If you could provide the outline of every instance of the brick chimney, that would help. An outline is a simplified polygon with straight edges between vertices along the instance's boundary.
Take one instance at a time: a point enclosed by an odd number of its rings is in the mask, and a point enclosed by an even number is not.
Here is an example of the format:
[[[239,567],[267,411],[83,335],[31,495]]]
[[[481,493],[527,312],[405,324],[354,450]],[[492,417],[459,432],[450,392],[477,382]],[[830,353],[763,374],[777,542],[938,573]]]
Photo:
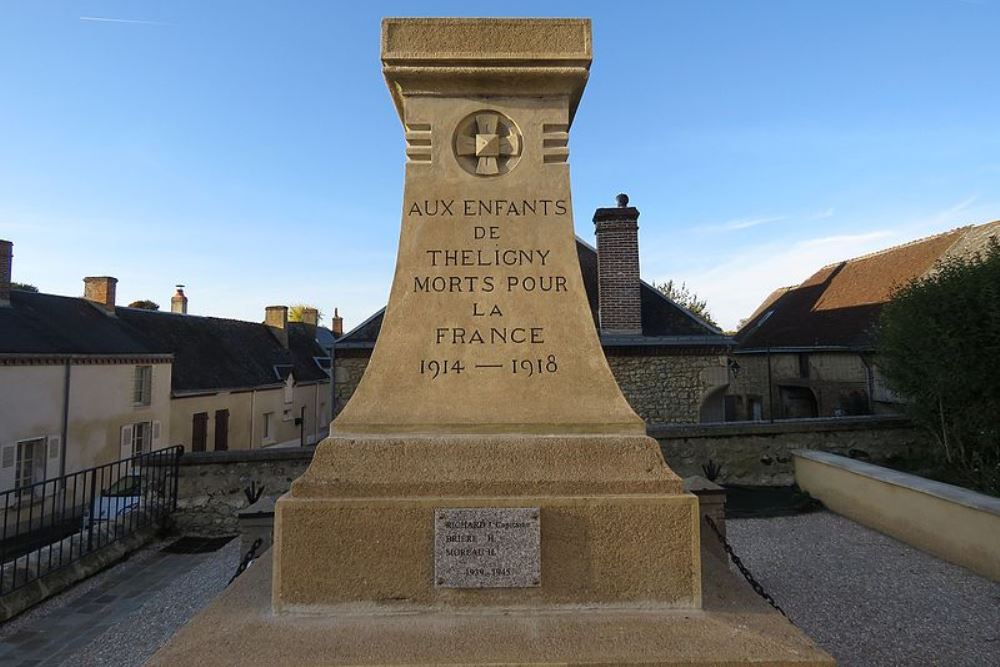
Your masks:
[[[13,242],[5,240],[0,240],[0,307],[10,306],[10,297],[12,274]]]
[[[289,347],[288,336],[288,310],[287,306],[267,306],[265,313],[265,325],[269,327],[272,332],[286,349]]]
[[[102,276],[98,277],[85,277],[84,280],[85,287],[84,298],[102,308],[109,314],[114,315],[115,311],[116,289],[117,279],[109,276]]]
[[[333,317],[331,319],[331,323],[330,328],[333,335],[337,338],[341,337],[343,334],[343,319],[339,315],[338,309],[335,308]]]
[[[618,194],[616,208],[598,208],[593,218],[597,243],[599,291],[599,311],[601,332],[608,334],[642,334],[641,316],[640,281],[638,247],[638,223],[639,212],[636,208],[628,206],[629,200],[626,194]]]
[[[176,293],[171,298],[171,313],[187,314],[188,303],[188,299],[185,295],[183,289],[184,285],[178,284],[176,287]]]

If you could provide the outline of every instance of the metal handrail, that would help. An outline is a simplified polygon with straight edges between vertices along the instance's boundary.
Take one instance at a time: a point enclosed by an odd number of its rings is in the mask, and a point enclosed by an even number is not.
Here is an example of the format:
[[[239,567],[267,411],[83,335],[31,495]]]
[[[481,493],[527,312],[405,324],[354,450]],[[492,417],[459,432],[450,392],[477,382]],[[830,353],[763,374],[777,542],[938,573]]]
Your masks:
[[[58,571],[149,526],[161,523],[176,508],[179,460],[184,447],[173,446],[74,472],[0,493],[0,510],[2,517],[0,528],[0,597],[7,595],[38,579]],[[104,493],[123,479],[134,480],[138,493],[121,496]]]

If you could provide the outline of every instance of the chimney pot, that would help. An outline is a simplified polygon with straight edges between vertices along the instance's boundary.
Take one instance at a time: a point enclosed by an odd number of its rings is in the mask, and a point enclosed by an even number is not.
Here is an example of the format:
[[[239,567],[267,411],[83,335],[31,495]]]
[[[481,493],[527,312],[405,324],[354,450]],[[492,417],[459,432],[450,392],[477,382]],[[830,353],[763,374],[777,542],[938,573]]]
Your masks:
[[[85,289],[84,298],[102,308],[109,314],[114,315],[115,311],[116,287],[118,281],[116,278],[108,276],[101,276],[97,277],[84,277]]]
[[[188,299],[183,291],[184,285],[178,284],[176,287],[176,292],[171,299],[171,313],[187,314],[188,303]]]
[[[331,319],[331,324],[330,329],[334,336],[338,338],[343,335],[343,319],[339,316],[339,312],[337,308],[335,308],[333,317]]]
[[[639,211],[633,207],[628,207],[628,196],[620,193],[617,198],[618,207],[597,209],[593,218],[597,243],[600,329],[603,333],[629,335],[641,334],[641,292],[638,247],[638,223]]]
[[[2,307],[10,305],[10,296],[12,275],[13,242],[5,240],[0,240],[0,307]]]
[[[269,327],[284,347],[288,349],[288,310],[287,306],[278,305],[276,306],[267,306],[265,310],[265,325]]]

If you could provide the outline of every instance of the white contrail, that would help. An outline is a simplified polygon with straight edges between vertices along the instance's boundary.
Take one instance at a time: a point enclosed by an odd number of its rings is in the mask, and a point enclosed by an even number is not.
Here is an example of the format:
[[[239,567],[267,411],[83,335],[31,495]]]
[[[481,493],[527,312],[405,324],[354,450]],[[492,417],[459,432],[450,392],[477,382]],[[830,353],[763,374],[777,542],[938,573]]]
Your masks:
[[[80,16],[79,20],[84,21],[122,23],[131,24],[158,25],[168,25],[161,22],[155,21],[131,19],[126,19],[90,16]]]

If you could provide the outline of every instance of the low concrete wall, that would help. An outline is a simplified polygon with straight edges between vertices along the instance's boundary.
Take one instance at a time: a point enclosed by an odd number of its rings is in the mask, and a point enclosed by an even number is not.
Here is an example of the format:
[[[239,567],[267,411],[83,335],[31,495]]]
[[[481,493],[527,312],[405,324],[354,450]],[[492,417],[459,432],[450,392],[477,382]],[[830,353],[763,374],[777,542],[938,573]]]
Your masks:
[[[73,563],[57,569],[53,566],[51,571],[8,594],[0,598],[0,623],[5,622],[45,600],[115,564],[153,539],[160,528],[154,525],[139,530],[123,538],[113,542],[81,557]],[[68,559],[71,553],[78,553],[86,548],[86,533],[82,532],[68,537],[5,565],[5,577],[10,585],[15,570],[23,577],[48,569],[49,553],[63,553]],[[112,540],[116,529],[114,524],[99,528],[98,540]],[[126,523],[124,516],[118,523]]]
[[[795,478],[801,488],[820,500],[831,510],[946,560],[968,568],[995,581],[1000,581],[1000,499],[973,492],[962,488],[823,452],[797,450],[794,454]]]
[[[736,422],[719,424],[651,425],[647,431],[659,441],[667,463],[682,477],[705,474],[701,467],[710,460],[722,465],[718,483],[758,486],[784,486],[794,483],[792,452],[799,449],[812,449],[832,452],[877,463],[895,457],[910,457],[929,448],[932,444],[927,434],[913,426],[907,418],[894,416],[867,416],[768,422]]]
[[[174,515],[177,529],[187,535],[234,535],[239,532],[237,512],[250,504],[244,490],[254,482],[258,488],[263,487],[263,495],[279,496],[288,490],[292,481],[304,473],[315,451],[315,446],[305,447],[234,451],[186,453],[181,457],[178,487],[178,510]]]

